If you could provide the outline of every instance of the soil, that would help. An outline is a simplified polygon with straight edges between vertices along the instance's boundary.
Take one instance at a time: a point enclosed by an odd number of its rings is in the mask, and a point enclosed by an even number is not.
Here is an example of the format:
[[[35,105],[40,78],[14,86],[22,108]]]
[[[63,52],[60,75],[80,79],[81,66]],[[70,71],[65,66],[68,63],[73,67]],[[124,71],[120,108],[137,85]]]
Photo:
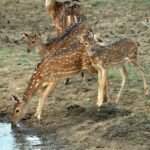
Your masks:
[[[41,123],[34,116],[39,98],[39,90],[31,100],[28,112],[26,116],[20,123],[21,128],[13,129],[18,134],[23,134],[31,133],[34,135],[41,136],[45,139],[46,145],[55,145],[53,149],[76,150],[93,150],[97,149],[104,150],[150,150],[150,98],[144,96],[143,87],[143,82],[137,71],[132,68],[134,67],[128,67],[131,75],[126,84],[122,97],[118,104],[105,104],[98,110],[95,103],[97,95],[97,76],[92,76],[91,80],[87,81],[89,90],[85,89],[80,75],[73,77],[69,85],[64,85],[64,81],[61,82],[47,100],[43,111]],[[36,65],[40,61],[40,57],[33,53],[28,54],[26,51],[26,45],[20,40],[23,33],[33,33],[38,32],[43,33],[51,38],[55,36],[55,30],[50,18],[44,8],[44,1],[40,0],[25,0],[6,0],[4,1],[0,1],[0,103],[0,122],[10,122],[13,110],[14,103],[11,99],[11,95],[13,94],[21,96]],[[85,3],[85,11],[88,19],[88,23],[95,32],[100,32],[103,41],[110,42],[117,38],[124,36],[135,37],[140,44],[139,53],[139,58],[144,66],[149,85],[150,83],[150,32],[150,28],[145,26],[143,23],[146,18],[150,16],[150,4],[146,5],[138,3],[129,3],[127,0],[123,1],[112,0],[107,2],[106,4],[94,6]],[[109,90],[114,100],[118,91],[121,79],[120,76],[116,75],[118,71],[112,71],[112,75],[110,72],[110,81],[112,88]],[[16,136],[16,141],[18,140]]]

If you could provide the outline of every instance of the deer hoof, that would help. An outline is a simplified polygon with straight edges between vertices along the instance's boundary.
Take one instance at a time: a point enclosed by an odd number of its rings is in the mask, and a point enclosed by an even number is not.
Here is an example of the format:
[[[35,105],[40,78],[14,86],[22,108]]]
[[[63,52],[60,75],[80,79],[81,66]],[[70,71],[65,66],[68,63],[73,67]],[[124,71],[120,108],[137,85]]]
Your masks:
[[[98,108],[102,105],[102,102],[98,100],[97,99],[97,103],[96,104]]]
[[[145,96],[149,96],[150,94],[148,90],[145,90]]]
[[[36,111],[35,116],[38,120],[41,120],[41,114],[38,112],[37,113]]]

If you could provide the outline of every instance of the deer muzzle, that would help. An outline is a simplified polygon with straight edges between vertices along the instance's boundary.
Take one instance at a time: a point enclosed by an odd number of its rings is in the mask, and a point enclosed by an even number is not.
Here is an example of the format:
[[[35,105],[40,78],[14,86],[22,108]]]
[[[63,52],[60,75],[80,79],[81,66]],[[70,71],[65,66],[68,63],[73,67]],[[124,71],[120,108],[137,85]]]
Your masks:
[[[31,51],[31,49],[27,48],[27,52],[30,53]]]

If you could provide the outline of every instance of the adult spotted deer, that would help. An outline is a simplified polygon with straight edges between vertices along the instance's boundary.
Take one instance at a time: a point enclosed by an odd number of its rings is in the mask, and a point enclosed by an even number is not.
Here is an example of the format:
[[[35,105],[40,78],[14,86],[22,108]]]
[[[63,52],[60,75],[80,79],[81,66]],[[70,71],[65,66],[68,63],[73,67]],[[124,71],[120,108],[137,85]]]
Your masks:
[[[17,102],[14,107],[14,114],[12,119],[12,123],[15,125],[17,123],[23,118],[27,111],[28,106],[31,98],[33,94],[37,88],[44,84],[48,84],[49,85],[43,88],[42,87],[41,94],[37,109],[36,116],[40,120],[43,106],[48,94],[54,90],[54,89],[60,81],[60,80],[77,74],[82,70],[86,70],[90,73],[97,73],[97,72],[92,65],[86,50],[83,44],[82,44],[77,41],[73,42],[70,42],[66,48],[65,47],[55,51],[56,50],[49,52],[37,66],[33,74],[25,91],[21,100],[15,96],[13,97]],[[84,30],[86,34],[90,29],[89,29],[85,26]]]
[[[82,23],[74,23],[76,24],[72,24],[66,28],[64,32],[59,36],[53,39],[48,43],[44,43],[43,36],[39,34],[30,35],[26,34],[25,33],[23,37],[28,46],[27,51],[30,52],[34,49],[40,56],[44,56],[49,52],[54,51],[58,51],[62,48],[68,47],[67,46],[75,41],[77,41],[77,39],[76,37],[81,34],[82,35],[84,36],[86,34],[87,30],[87,26]],[[82,44],[79,44],[76,48],[81,50],[82,52],[82,48],[84,48]],[[82,72],[81,71],[81,75],[84,80],[84,84],[86,82],[84,77],[84,73]],[[98,35],[94,38],[98,40],[98,39],[102,41]],[[66,79],[65,85],[69,83],[69,79]]]
[[[79,0],[69,0],[62,2],[61,2],[57,0],[46,0],[45,5],[46,10],[51,17],[55,26],[57,34],[58,35],[60,35],[64,30],[64,29],[72,23],[82,22],[82,21],[86,20],[86,18],[83,14],[81,4]]]
[[[147,97],[148,93],[149,95],[147,82],[145,77],[144,68],[143,68],[138,60],[138,44],[134,39],[130,38],[122,38],[108,45],[102,46],[101,46],[94,41],[96,40],[93,40],[93,36],[92,33],[89,33],[89,36],[84,38],[80,36],[79,39],[82,44],[83,42],[85,46],[90,57],[91,61],[93,65],[98,71],[98,94],[97,105],[100,106],[102,105],[104,98],[105,90],[107,90],[106,86],[107,78],[107,73],[109,69],[110,68],[116,66],[117,66],[120,71],[122,76],[122,80],[121,87],[117,96],[117,98],[114,102],[118,103],[120,96],[124,87],[126,81],[128,77],[128,74],[126,69],[124,65],[126,62],[130,62],[134,67],[138,68],[143,78],[144,86],[144,92]]]

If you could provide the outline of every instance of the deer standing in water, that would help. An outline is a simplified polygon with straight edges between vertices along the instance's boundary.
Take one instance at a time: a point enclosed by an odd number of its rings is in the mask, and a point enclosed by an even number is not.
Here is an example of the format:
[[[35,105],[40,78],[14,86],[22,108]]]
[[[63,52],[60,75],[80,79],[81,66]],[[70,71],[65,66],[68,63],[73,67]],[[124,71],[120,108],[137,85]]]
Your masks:
[[[90,74],[93,73],[98,73],[92,65],[86,50],[83,44],[79,43],[77,40],[73,40],[74,42],[67,43],[67,46],[59,49],[57,46],[57,50],[53,50],[49,52],[37,66],[33,74],[25,91],[21,100],[15,96],[13,96],[14,100],[18,101],[17,102],[14,107],[14,114],[12,119],[12,123],[15,125],[25,116],[30,100],[32,96],[35,91],[40,85],[47,84],[48,86],[42,88],[40,98],[37,109],[36,114],[35,114],[38,119],[40,119],[44,103],[49,93],[52,92],[57,85],[60,81],[60,80],[77,74],[82,70],[87,70]],[[90,29],[84,25],[79,28],[82,29],[82,34],[87,37],[87,34]],[[53,45],[49,44],[51,45],[45,45],[46,50]],[[62,44],[66,44],[63,41],[68,37],[66,36],[62,42]],[[60,39],[55,40],[55,45]],[[82,26],[80,25],[78,24],[78,26]],[[71,40],[71,38],[68,39]]]
[[[93,40],[93,34],[89,32],[89,36],[85,37],[80,36],[79,39],[82,44],[83,42],[85,46],[90,57],[92,63],[95,68],[97,69],[98,73],[98,94],[97,105],[100,106],[102,105],[104,99],[104,95],[107,89],[106,87],[107,77],[107,73],[109,69],[110,68],[116,66],[118,67],[122,76],[122,82],[121,87],[117,96],[117,98],[115,101],[117,104],[119,100],[126,81],[128,77],[128,74],[124,64],[127,62],[130,62],[134,67],[138,68],[143,78],[144,86],[144,92],[147,97],[148,93],[149,95],[147,82],[145,77],[144,68],[143,68],[138,60],[138,44],[134,39],[130,38],[123,38],[108,45],[102,46],[101,46],[94,41],[96,40]]]
[[[86,18],[83,14],[81,4],[79,0],[70,0],[62,2],[61,2],[57,0],[46,0],[45,5],[46,10],[51,17],[55,26],[57,34],[58,35],[60,35],[64,30],[64,29],[72,23],[82,22],[86,20]]]

